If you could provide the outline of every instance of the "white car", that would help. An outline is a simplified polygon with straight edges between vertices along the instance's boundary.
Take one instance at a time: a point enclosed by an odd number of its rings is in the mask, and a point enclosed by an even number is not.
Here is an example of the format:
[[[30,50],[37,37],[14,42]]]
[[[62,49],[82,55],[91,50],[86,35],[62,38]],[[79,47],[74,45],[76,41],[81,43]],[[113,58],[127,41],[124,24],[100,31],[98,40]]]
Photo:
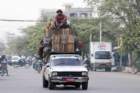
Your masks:
[[[12,66],[13,65],[17,64],[20,60],[21,58],[18,56],[12,56],[11,61]]]
[[[54,89],[56,85],[58,85],[63,84],[64,86],[67,85],[73,85],[77,88],[80,88],[81,84],[83,90],[87,90],[88,86],[88,82],[89,78],[88,75],[88,71],[86,67],[82,66],[82,61],[80,56],[79,55],[71,54],[60,54],[56,55],[51,55],[48,62],[44,68],[43,71],[43,87],[46,88],[48,87],[50,89]]]

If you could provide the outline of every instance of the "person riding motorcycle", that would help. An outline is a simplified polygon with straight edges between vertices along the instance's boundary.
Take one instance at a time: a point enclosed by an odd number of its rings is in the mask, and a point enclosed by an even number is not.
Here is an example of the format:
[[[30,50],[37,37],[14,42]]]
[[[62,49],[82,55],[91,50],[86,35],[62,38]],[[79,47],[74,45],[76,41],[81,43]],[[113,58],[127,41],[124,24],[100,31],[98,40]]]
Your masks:
[[[8,77],[9,74],[8,73],[7,63],[8,65],[7,60],[5,55],[2,55],[1,60],[1,67],[2,75],[3,77],[5,73]]]

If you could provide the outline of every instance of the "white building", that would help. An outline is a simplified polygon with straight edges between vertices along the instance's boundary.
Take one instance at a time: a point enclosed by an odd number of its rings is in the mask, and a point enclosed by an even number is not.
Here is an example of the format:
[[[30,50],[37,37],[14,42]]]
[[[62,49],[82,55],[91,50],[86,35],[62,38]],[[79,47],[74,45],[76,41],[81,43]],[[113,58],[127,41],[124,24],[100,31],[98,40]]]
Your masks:
[[[93,9],[91,8],[72,8],[71,5],[66,5],[65,8],[65,13],[66,13],[68,17],[73,18],[92,18],[93,17],[92,13],[93,15]]]
[[[64,11],[63,9],[64,13],[65,14],[70,18],[81,18],[79,19],[84,18],[84,19],[87,18],[92,18],[93,16],[93,9],[91,8],[72,8],[71,5],[66,5]],[[44,9],[43,11],[42,9],[42,14],[48,16],[46,17],[51,18],[55,16],[56,14],[56,10],[48,9]]]

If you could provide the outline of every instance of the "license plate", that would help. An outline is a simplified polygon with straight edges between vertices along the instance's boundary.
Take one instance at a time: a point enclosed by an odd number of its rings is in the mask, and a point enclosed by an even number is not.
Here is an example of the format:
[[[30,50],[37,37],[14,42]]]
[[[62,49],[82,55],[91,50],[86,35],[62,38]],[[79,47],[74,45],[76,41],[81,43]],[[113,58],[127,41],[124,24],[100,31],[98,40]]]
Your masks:
[[[73,82],[75,80],[72,78],[65,78],[64,80],[68,82]]]

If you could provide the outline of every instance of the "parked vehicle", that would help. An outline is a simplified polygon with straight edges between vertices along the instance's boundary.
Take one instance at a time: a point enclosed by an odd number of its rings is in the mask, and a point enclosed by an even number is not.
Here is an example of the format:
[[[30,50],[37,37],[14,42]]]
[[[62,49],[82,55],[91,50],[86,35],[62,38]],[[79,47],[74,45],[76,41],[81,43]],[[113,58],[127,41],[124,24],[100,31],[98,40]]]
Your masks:
[[[11,58],[11,62],[8,64],[13,65],[17,65],[19,63],[20,59],[20,57],[18,56],[12,56]]]
[[[25,58],[20,58],[19,62],[15,65],[22,67],[26,65],[26,63]]]
[[[33,57],[29,56],[25,59],[26,63],[27,64],[30,66],[32,65],[32,58]]]
[[[90,61],[92,65],[93,70],[95,70],[99,68],[103,69],[101,68],[103,68],[107,71],[111,71],[112,65],[113,65],[112,52],[112,46],[111,42],[90,42]]]
[[[10,62],[9,64],[16,67],[21,67],[26,65],[25,58],[17,56],[12,56],[11,60],[11,64]]]

